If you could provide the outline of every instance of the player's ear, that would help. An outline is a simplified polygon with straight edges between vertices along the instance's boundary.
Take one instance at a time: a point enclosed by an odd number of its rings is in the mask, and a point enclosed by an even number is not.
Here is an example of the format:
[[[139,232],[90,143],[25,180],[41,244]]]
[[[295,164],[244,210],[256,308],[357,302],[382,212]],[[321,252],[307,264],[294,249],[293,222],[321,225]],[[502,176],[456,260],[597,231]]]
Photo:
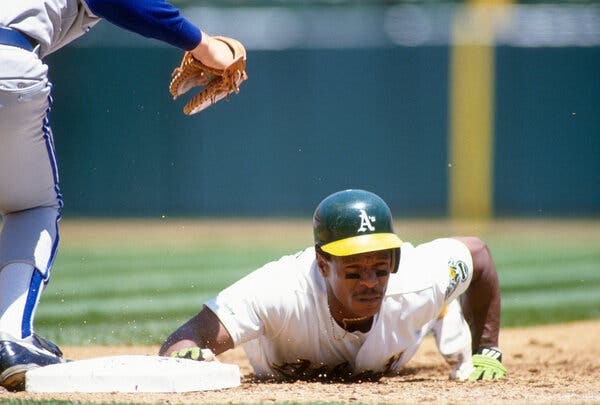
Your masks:
[[[398,270],[400,261],[401,253],[401,248],[395,248],[393,249],[392,250],[392,258],[391,273],[396,273]]]
[[[316,247],[315,250],[317,264],[321,273],[323,277],[326,277],[328,273],[329,268],[329,264],[327,258],[325,257],[326,255],[320,248]]]

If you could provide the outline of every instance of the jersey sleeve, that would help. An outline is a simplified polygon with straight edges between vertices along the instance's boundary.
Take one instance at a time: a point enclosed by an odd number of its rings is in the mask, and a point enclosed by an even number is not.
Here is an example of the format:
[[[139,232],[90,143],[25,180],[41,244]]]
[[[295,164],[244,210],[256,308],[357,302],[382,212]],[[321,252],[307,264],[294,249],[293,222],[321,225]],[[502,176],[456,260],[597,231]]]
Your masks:
[[[200,43],[202,38],[200,29],[182,16],[179,9],[163,0],[85,0],[89,8],[94,15],[103,18],[117,26],[150,38],[154,38],[184,50],[192,50]]]
[[[426,253],[432,262],[433,276],[433,284],[436,291],[441,297],[445,303],[449,303],[464,292],[470,284],[473,273],[473,269],[472,258],[469,250],[465,244],[458,240],[450,238],[440,238],[422,246],[426,249]]]
[[[276,335],[286,322],[290,314],[296,310],[294,296],[300,282],[297,276],[303,265],[302,257],[307,255],[298,254],[293,256],[286,256],[276,261],[269,263],[246,276],[222,291],[204,304],[215,313],[230,334],[236,346],[249,341],[263,335],[272,336]]]

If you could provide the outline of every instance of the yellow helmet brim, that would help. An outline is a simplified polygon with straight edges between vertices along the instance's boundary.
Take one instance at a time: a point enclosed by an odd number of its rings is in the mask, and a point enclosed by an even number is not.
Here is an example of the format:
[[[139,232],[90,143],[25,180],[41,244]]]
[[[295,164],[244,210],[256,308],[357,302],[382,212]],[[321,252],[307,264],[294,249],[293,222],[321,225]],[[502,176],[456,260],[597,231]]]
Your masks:
[[[335,256],[346,256],[389,249],[398,248],[402,245],[403,241],[394,233],[372,233],[374,234],[369,234],[351,237],[335,241],[321,246],[321,250]]]

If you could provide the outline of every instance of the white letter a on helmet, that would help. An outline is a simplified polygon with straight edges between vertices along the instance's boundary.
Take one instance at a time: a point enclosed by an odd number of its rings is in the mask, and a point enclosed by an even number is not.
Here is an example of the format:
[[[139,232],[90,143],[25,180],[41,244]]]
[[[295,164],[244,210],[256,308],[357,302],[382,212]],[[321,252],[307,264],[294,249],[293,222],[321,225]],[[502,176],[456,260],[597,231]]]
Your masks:
[[[371,222],[375,222],[376,218],[372,216],[370,217],[369,217],[364,209],[360,209],[360,217],[361,221],[359,229],[356,231],[359,232],[374,231],[375,229]]]

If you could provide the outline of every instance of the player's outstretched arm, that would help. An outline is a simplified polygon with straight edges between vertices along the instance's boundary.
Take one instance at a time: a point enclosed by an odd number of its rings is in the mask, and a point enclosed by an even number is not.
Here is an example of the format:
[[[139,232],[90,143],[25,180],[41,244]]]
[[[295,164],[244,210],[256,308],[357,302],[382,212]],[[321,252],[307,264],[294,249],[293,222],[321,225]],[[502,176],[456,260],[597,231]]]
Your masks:
[[[192,50],[201,42],[201,29],[185,18],[177,7],[164,0],[85,0],[88,7],[93,14],[106,20],[119,27],[146,37],[156,39],[174,46],[183,50]]]
[[[493,259],[486,243],[477,237],[455,237],[466,245],[470,251],[473,261],[473,274],[471,283],[466,292],[461,295],[461,304],[465,318],[470,325],[472,336],[472,348],[475,353],[480,347],[498,347],[499,328],[501,311],[500,306],[500,294],[498,277]]]
[[[234,342],[229,333],[214,313],[205,306],[201,311],[177,329],[168,337],[159,350],[159,355],[164,356],[169,356],[178,352],[189,352],[193,359],[194,352],[186,349],[209,349],[216,355],[224,352],[234,347]],[[203,352],[195,350],[199,353]]]
[[[185,51],[179,67],[174,69],[169,86],[169,90],[174,99],[187,92],[192,88],[199,86],[204,87],[192,97],[184,107],[184,113],[189,115],[198,113],[222,99],[228,99],[231,94],[238,93],[240,84],[248,78],[246,71],[246,50],[241,42],[233,38],[219,36],[213,37],[201,31],[201,29],[184,17],[178,8],[163,0],[85,0],[89,10],[93,15],[103,18],[120,27],[147,37],[162,41]]]
[[[486,243],[477,237],[454,237],[466,245],[470,251],[473,261],[473,274],[471,282],[466,292],[461,295],[460,300],[465,318],[470,327],[472,340],[473,362],[475,370],[469,379],[475,380],[480,379],[492,379],[503,378],[506,374],[506,370],[501,364],[502,356],[499,346],[499,334],[501,311],[501,302],[499,282],[494,261]]]

